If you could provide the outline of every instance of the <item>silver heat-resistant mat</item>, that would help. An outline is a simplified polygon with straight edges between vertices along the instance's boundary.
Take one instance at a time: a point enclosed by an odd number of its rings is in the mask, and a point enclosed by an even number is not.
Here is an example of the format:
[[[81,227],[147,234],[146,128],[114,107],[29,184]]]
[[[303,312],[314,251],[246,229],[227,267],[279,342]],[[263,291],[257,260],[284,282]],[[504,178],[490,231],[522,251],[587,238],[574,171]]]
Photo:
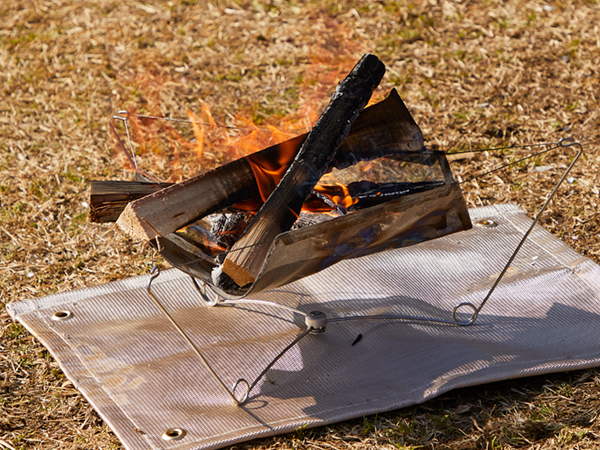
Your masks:
[[[324,334],[307,336],[281,358],[251,393],[250,401],[243,407],[234,406],[189,347],[147,295],[147,276],[11,304],[8,311],[46,345],[66,373],[129,449],[194,449],[219,447],[257,437],[283,433],[304,425],[311,427],[419,403],[454,388],[524,376],[600,365],[600,268],[539,227],[535,229],[474,326],[466,327],[370,320],[330,322]],[[330,318],[363,314],[400,314],[450,319],[452,308],[461,302],[480,302],[532,221],[514,205],[504,205],[470,210],[474,222],[487,217],[499,223],[495,228],[478,227],[408,248],[392,250],[336,264],[326,270],[273,291],[256,294],[253,298],[278,302],[304,311],[321,310]],[[293,314],[269,307],[204,307],[189,278],[176,270],[167,270],[154,283],[153,290],[230,387],[241,376],[250,381],[301,331]],[[168,428],[182,428],[187,432],[182,440],[168,441],[160,438]],[[50,319],[57,310],[71,310],[73,317],[62,322]]]

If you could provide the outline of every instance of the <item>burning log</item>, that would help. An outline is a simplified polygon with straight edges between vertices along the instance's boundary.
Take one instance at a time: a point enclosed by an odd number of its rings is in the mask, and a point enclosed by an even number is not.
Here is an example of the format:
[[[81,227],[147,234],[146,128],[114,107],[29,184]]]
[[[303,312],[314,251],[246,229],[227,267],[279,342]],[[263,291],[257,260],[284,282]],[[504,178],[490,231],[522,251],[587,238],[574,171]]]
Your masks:
[[[172,185],[130,203],[118,219],[120,227],[135,238],[147,240],[174,266],[210,284],[223,296],[236,297],[284,284],[322,269],[344,258],[355,257],[390,248],[410,245],[471,227],[460,189],[454,182],[444,153],[426,150],[421,132],[395,90],[383,101],[361,112],[371,93],[372,86],[378,83],[385,69],[376,57],[366,56],[339,86],[330,104],[309,136],[299,136],[180,183]],[[93,198],[102,208],[117,207],[110,199],[111,191],[94,184]],[[356,74],[361,66],[369,75],[361,80]]]
[[[257,190],[257,168],[267,167],[275,161],[285,170],[296,154],[296,150],[305,137],[300,136],[244,158],[237,160],[194,178],[190,179],[129,204],[118,219],[118,225],[130,236],[138,239],[149,240],[169,234],[201,217],[231,205],[261,195]],[[338,126],[344,125],[345,135],[349,130],[353,120],[362,108],[353,107],[349,104],[345,104],[349,109],[346,113],[345,123],[340,122]],[[376,57],[369,55],[360,66],[365,68],[366,60],[372,67],[374,59],[379,63],[383,76],[384,66]],[[349,165],[356,161],[356,156],[351,152],[339,163]],[[350,96],[345,91],[344,95],[336,94],[338,102],[357,97],[353,92]],[[373,83],[372,79],[363,79],[358,76],[352,76],[354,82]],[[322,173],[328,169],[331,158],[327,158],[318,172]],[[369,99],[373,88],[378,82],[368,87]],[[343,140],[338,133],[337,149]],[[263,200],[270,193],[263,192]]]
[[[244,212],[240,212],[227,216],[223,214],[215,224],[210,228],[218,243],[228,250],[232,248],[239,236],[241,236],[253,218],[253,214]]]
[[[324,191],[333,190],[337,190],[337,197],[344,195],[352,199],[352,204],[347,206],[348,211],[352,211],[371,207],[407,195],[411,195],[438,187],[445,183],[442,181],[433,181],[394,183],[376,183],[368,181],[359,181],[350,183],[343,190],[338,186],[320,186]],[[311,210],[319,210],[318,206],[314,205]],[[326,195],[330,197],[336,195],[330,192]]]
[[[329,165],[338,149],[349,132],[352,124],[371,97],[373,89],[379,84],[385,72],[385,67],[375,55],[365,55],[345,79],[338,86],[329,104],[306,139],[297,155],[282,179],[248,227],[229,253],[222,266],[222,271],[216,271],[213,280],[219,286],[229,283],[229,278],[240,287],[253,283],[258,275],[266,257],[271,241],[281,232],[289,230],[297,218],[303,204]]]

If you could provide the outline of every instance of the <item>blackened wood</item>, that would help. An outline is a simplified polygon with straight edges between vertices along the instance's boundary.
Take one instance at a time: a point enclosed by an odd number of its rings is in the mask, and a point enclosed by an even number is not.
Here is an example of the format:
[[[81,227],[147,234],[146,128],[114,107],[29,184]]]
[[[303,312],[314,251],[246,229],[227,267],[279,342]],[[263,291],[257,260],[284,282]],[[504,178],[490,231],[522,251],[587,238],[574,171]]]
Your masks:
[[[375,55],[366,54],[358,63],[350,73],[338,86],[330,102],[309,134],[292,163],[280,182],[250,224],[241,239],[237,241],[222,265],[222,271],[240,287],[253,283],[260,271],[272,240],[280,233],[289,230],[297,218],[303,204],[319,180],[326,171],[332,159],[350,130],[352,124],[371,97],[373,90],[380,82],[385,72],[385,66]],[[223,276],[218,281],[222,283]]]
[[[231,249],[235,243],[243,233],[252,219],[254,215],[247,212],[238,212],[240,213],[223,214],[220,219],[214,223],[211,229],[211,233],[215,236],[217,242],[227,250]]]
[[[349,194],[355,201],[353,205],[347,209],[351,211],[367,208],[405,196],[411,195],[433,189],[441,186],[446,183],[441,180],[436,181],[412,182],[386,183],[374,183],[366,181],[352,182],[347,186]]]

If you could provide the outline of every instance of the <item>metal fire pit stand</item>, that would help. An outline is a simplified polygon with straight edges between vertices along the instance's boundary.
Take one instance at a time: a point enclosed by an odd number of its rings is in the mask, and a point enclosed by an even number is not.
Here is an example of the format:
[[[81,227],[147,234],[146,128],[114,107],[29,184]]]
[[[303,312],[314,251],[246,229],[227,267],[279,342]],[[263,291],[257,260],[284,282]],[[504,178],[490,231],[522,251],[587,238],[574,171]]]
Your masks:
[[[305,337],[310,334],[320,334],[325,332],[327,325],[331,323],[360,320],[386,320],[427,323],[437,325],[469,326],[475,323],[480,313],[494,292],[511,265],[550,202],[554,197],[560,187],[583,152],[582,145],[570,138],[563,138],[552,147],[543,153],[559,148],[577,147],[577,153],[550,194],[484,298],[477,306],[470,302],[463,302],[457,305],[452,309],[451,320],[438,318],[401,315],[362,315],[328,318],[325,313],[317,310],[306,313],[300,310],[273,302],[243,299],[233,300],[227,300],[223,298],[202,281],[200,286],[194,277],[190,277],[198,293],[205,304],[210,307],[261,304],[290,311],[303,317],[305,329],[291,343],[281,350],[251,383],[244,378],[239,378],[232,387],[228,388],[221,378],[198,348],[170,314],[152,290],[152,283],[160,274],[159,268],[155,265],[151,271],[147,289],[148,294],[191,347],[197,356],[212,375],[216,381],[231,398],[234,403],[239,406],[246,404],[252,390],[281,357]],[[182,429],[169,429],[162,437],[167,440],[176,440],[184,437],[185,433]],[[476,226],[487,227],[493,227],[497,224],[491,220],[484,219],[476,222]],[[468,309],[472,312],[468,320],[461,320],[457,317],[461,309]],[[528,157],[511,164],[522,161]]]

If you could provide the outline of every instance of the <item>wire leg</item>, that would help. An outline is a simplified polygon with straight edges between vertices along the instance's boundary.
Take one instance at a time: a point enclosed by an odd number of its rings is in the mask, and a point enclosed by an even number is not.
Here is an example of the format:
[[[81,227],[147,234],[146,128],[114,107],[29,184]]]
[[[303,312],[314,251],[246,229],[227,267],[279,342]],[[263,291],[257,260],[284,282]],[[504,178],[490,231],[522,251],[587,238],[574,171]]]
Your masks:
[[[177,330],[190,346],[211,374],[215,380],[231,398],[237,406],[241,406],[246,403],[252,390],[264,376],[280,358],[303,338],[312,332],[318,331],[315,327],[309,326],[289,344],[269,363],[251,384],[243,378],[238,379],[231,390],[225,384],[198,348],[183,329],[178,324],[154,294],[152,291],[152,283],[160,274],[160,269],[155,265],[150,272],[151,276],[147,286],[147,290],[148,294]],[[209,306],[214,306],[220,302],[220,298],[215,294],[215,299],[209,299],[204,289],[199,286],[193,277],[194,284],[203,298]],[[236,394],[240,386],[246,386],[239,398]]]
[[[264,376],[280,358],[303,338],[312,332],[313,330],[311,327],[300,334],[273,359],[263,370],[250,385],[246,380],[242,378],[238,379],[234,385],[233,390],[234,395],[238,387],[244,384],[245,388],[244,393],[240,400],[241,404],[245,403],[248,399],[249,395],[252,390]]]
[[[180,334],[184,338],[212,375],[215,380],[227,393],[238,406],[244,403],[240,402],[224,383],[197,347],[181,327],[177,323],[158,299],[152,292],[152,283],[160,274],[160,269],[155,265],[150,272],[151,276],[147,286],[147,291],[150,296]]]
[[[558,146],[563,148],[575,146],[578,150],[576,155],[551,193],[534,219],[531,225],[524,235],[511,256],[498,276],[482,302],[477,306],[469,302],[465,302],[461,303],[454,308],[452,312],[452,317],[455,322],[460,323],[456,315],[459,310],[466,307],[470,308],[473,312],[471,318],[467,321],[462,323],[469,326],[475,322],[479,314],[499,284],[513,262],[522,247],[538,222],[542,214],[550,202],[554,197],[562,184],[581,155],[583,151],[582,145],[571,138],[564,138],[558,141]]]

